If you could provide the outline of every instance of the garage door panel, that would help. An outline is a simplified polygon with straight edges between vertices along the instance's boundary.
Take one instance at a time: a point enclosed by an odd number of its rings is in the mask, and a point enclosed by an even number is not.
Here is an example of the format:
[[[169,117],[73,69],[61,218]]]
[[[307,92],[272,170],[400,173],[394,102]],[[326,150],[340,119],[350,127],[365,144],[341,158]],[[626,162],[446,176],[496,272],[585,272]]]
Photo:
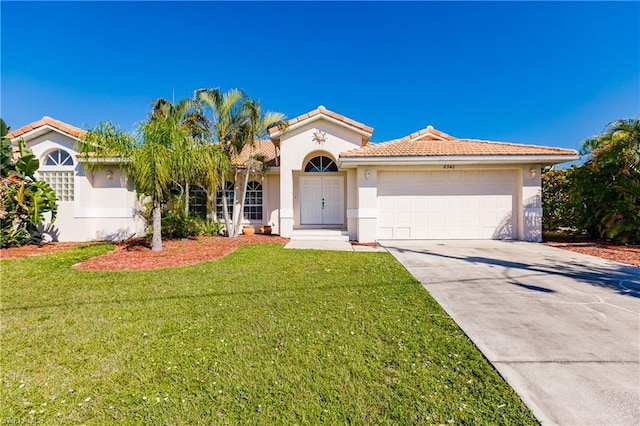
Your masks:
[[[512,213],[515,206],[516,176],[515,171],[485,171],[378,172],[378,221],[378,239],[473,239],[514,238],[514,221]]]

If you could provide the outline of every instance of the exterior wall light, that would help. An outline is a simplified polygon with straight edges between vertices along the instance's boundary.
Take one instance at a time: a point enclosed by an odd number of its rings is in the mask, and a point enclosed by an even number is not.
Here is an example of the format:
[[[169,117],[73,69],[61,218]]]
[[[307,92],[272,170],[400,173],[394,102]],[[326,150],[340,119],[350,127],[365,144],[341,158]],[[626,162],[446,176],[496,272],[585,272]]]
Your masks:
[[[108,180],[112,180],[114,176],[114,174],[112,170],[107,170],[106,172],[106,176]]]
[[[366,171],[365,169],[364,175],[367,180],[369,180],[371,176],[371,171],[367,169]]]
[[[533,179],[537,176],[538,170],[536,166],[530,168],[529,173],[530,178]]]

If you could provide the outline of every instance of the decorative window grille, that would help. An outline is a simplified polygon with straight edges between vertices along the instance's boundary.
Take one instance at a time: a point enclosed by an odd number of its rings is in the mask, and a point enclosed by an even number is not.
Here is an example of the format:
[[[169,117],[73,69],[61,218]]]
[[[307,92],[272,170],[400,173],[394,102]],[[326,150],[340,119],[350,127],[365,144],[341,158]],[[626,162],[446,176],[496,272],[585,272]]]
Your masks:
[[[328,157],[324,156],[318,156],[313,158],[306,164],[304,172],[337,172],[338,168],[334,161]]]

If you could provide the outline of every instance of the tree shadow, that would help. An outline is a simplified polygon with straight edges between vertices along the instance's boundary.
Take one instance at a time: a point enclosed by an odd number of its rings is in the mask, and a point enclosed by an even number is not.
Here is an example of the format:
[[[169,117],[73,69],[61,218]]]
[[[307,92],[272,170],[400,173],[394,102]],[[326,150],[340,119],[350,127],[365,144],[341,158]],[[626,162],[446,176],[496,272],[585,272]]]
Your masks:
[[[388,245],[387,248],[391,248],[400,252],[411,252],[467,262],[474,265],[486,265],[504,267],[508,271],[513,270],[533,272],[565,277],[590,285],[614,290],[621,295],[640,298],[640,267],[618,264],[611,262],[610,266],[579,263],[575,261],[566,262],[560,261],[552,257],[538,258],[532,254],[532,261],[528,263],[516,262],[492,257],[455,255],[441,253],[431,250],[417,250]],[[510,283],[535,291],[554,292],[552,290],[537,286],[513,282],[513,277],[509,277]]]

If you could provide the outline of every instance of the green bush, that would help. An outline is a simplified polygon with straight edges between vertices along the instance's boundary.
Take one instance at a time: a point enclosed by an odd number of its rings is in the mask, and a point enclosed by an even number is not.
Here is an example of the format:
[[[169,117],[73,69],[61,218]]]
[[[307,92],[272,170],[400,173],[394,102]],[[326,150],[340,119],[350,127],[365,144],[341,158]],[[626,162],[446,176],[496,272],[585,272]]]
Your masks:
[[[571,199],[569,195],[571,189],[576,168],[575,167],[557,170],[553,169],[545,171],[542,175],[542,187],[543,217],[543,231],[547,232],[557,230],[562,228],[567,229],[574,229],[578,220],[576,205]]]
[[[30,242],[40,242],[43,238],[38,229],[38,225],[43,222],[45,213],[51,212],[51,222],[55,221],[57,210],[57,199],[54,191],[46,181],[36,179],[35,175],[40,165],[39,161],[30,149],[27,149],[24,140],[20,140],[18,146],[18,157],[14,160],[11,142],[6,136],[9,130],[4,121],[0,117],[0,160],[1,164],[0,183],[0,247],[8,247],[25,245]]]

